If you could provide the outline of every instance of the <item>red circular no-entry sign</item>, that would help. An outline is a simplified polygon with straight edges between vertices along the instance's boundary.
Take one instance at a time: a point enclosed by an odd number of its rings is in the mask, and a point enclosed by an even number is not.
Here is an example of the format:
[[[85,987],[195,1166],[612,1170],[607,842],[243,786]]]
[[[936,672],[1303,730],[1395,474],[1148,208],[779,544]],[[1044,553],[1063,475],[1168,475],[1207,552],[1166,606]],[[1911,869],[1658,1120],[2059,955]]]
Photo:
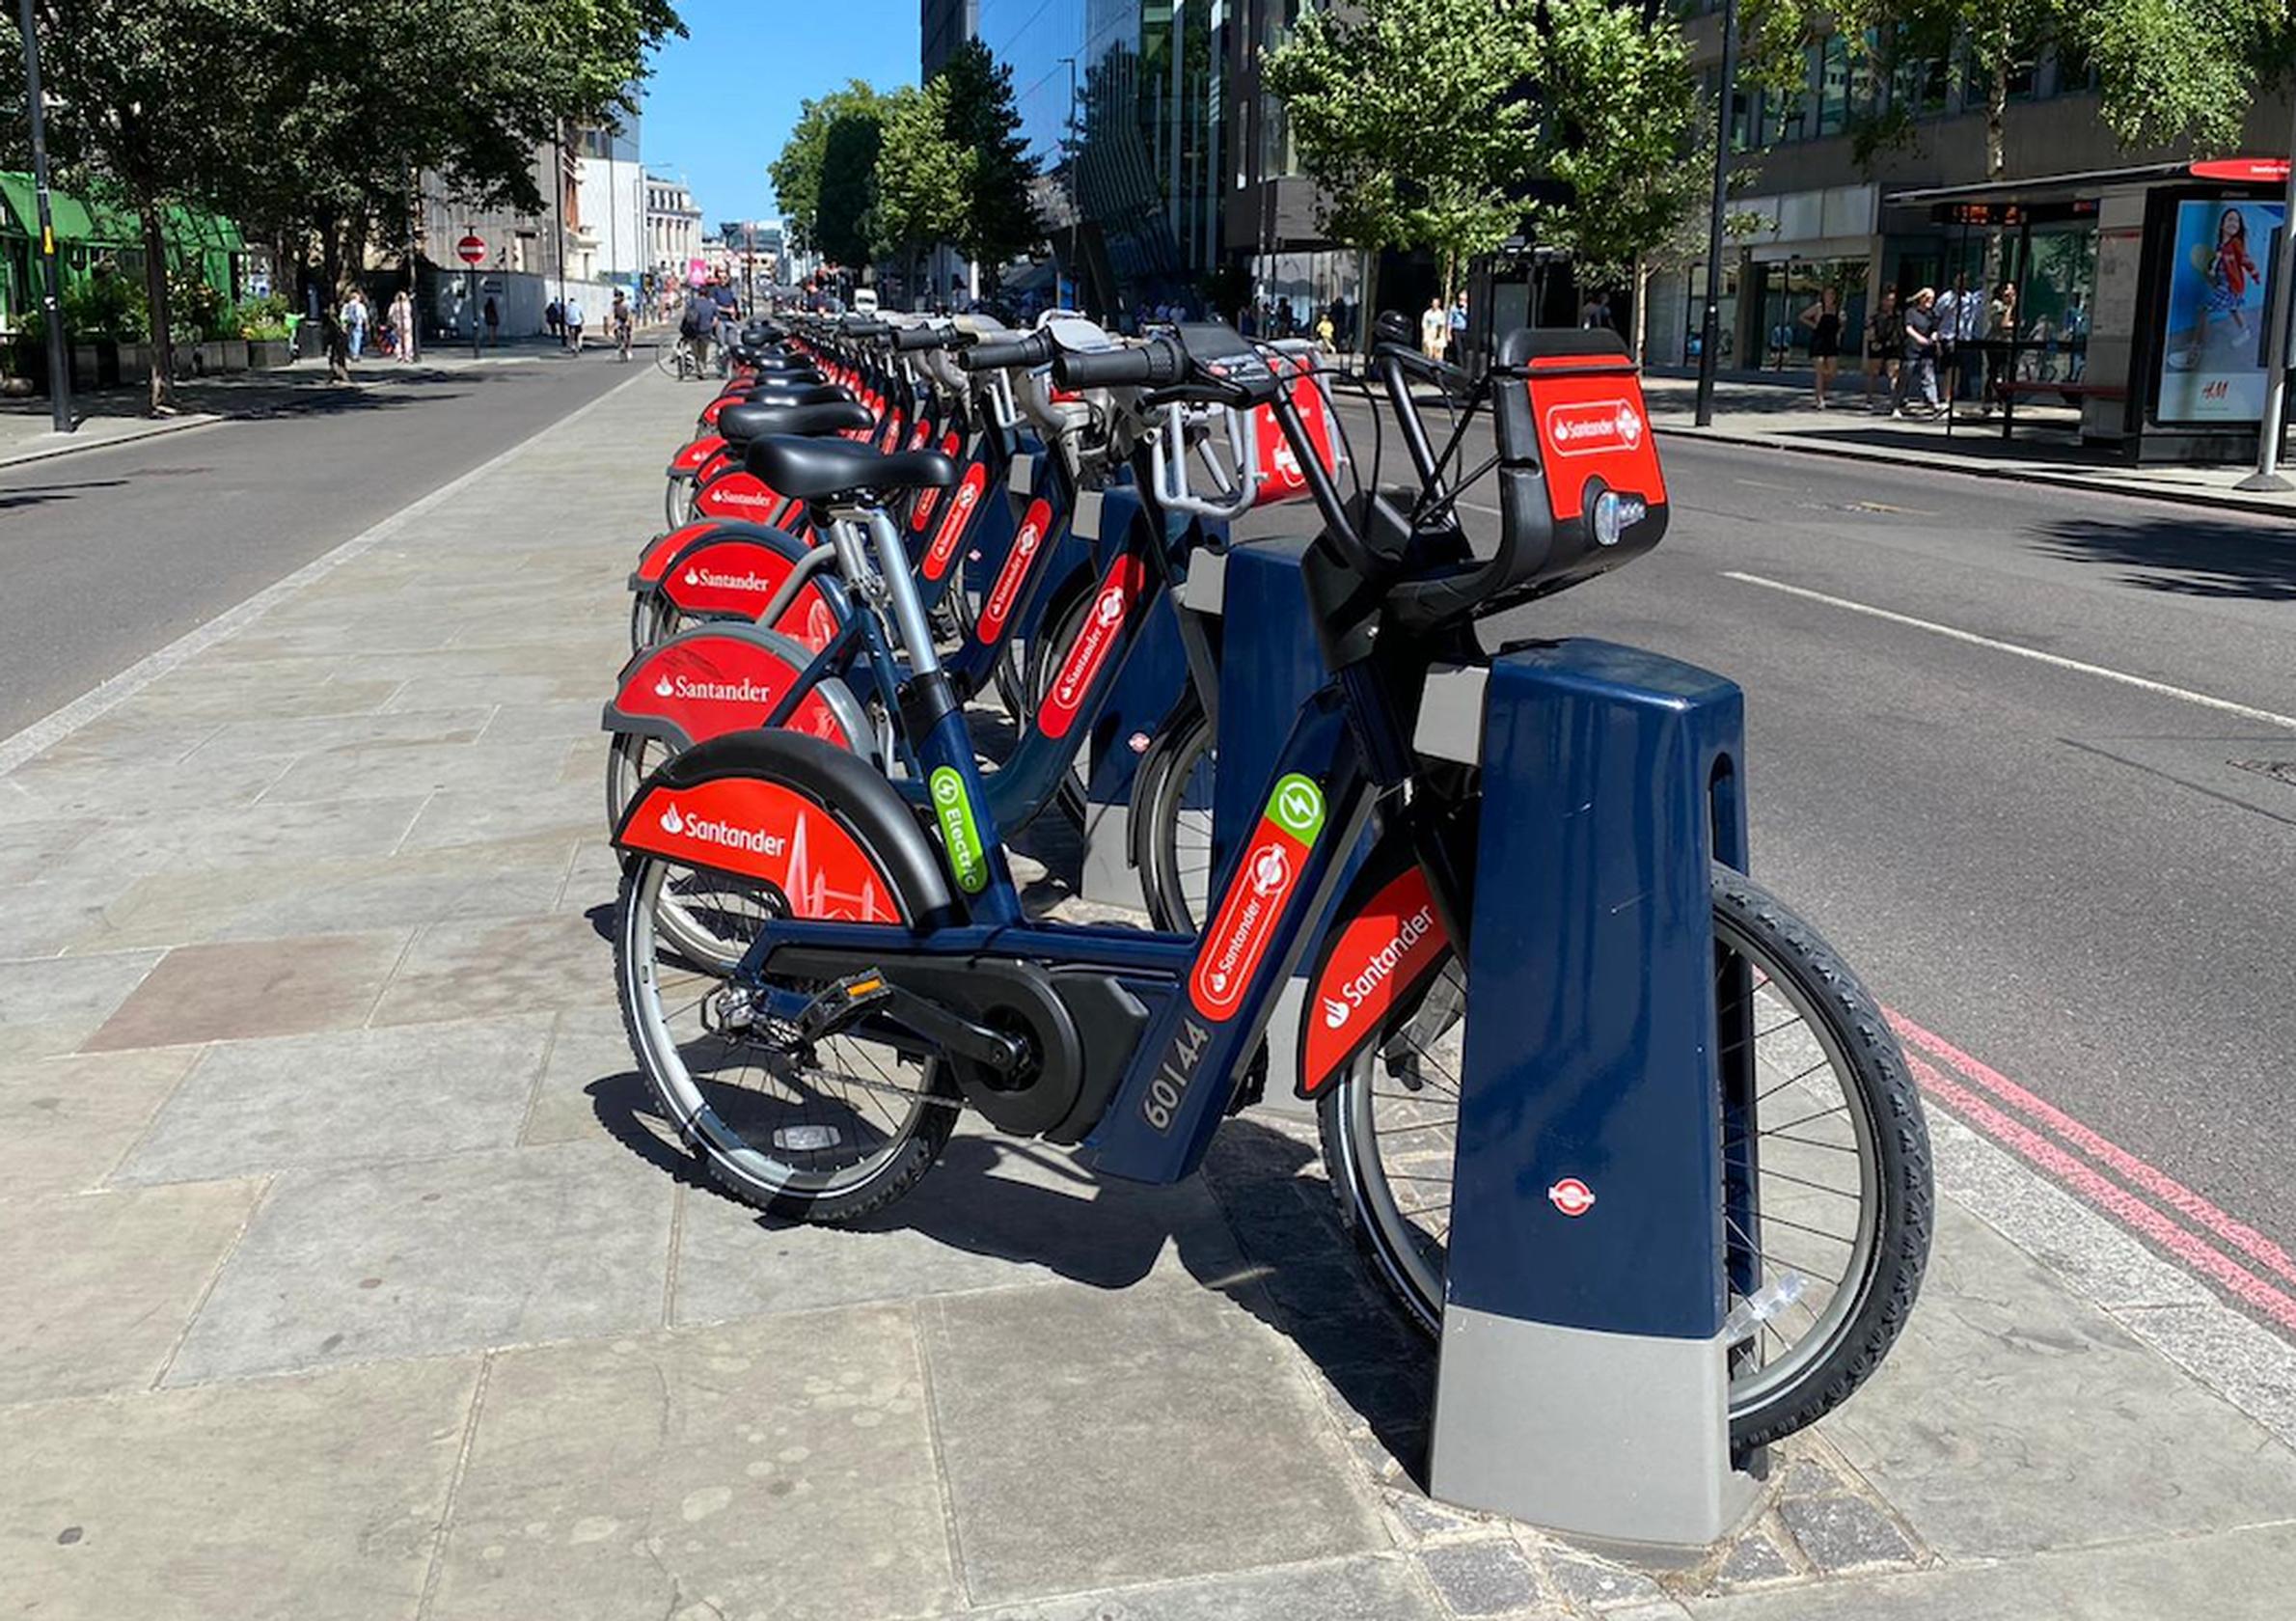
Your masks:
[[[467,263],[475,265],[482,261],[485,256],[486,244],[478,235],[473,234],[462,236],[457,243],[458,256]]]

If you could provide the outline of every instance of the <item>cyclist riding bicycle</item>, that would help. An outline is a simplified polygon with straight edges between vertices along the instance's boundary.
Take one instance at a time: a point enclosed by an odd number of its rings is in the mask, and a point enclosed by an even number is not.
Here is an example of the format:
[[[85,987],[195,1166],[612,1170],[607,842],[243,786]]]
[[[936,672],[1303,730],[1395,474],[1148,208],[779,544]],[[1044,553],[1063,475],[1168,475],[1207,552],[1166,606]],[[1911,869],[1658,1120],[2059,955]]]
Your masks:
[[[688,297],[680,322],[680,338],[694,356],[697,376],[706,369],[711,339],[719,317],[717,306],[703,288],[696,288]]]
[[[617,288],[614,294],[610,316],[610,331],[617,352],[617,358],[625,362],[629,359],[632,343],[633,314],[626,293]]]

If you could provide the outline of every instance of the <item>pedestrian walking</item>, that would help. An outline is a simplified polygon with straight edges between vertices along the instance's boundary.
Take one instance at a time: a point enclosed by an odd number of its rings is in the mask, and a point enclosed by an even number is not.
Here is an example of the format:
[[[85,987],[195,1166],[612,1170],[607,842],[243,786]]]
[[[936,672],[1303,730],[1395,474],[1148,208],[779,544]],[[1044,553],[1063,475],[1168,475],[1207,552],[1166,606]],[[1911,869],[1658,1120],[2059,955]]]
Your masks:
[[[564,306],[561,317],[566,335],[566,346],[573,355],[579,356],[582,350],[583,338],[586,316],[578,295],[577,296],[568,300]]]
[[[363,357],[371,314],[361,290],[353,285],[341,303],[340,316],[346,334],[347,358],[354,363]]]
[[[717,307],[703,288],[697,288],[688,297],[680,323],[680,334],[694,356],[696,378],[701,377],[707,370],[711,340],[718,317]]]
[[[1907,395],[1920,395],[1923,414],[1934,417],[1941,410],[1936,371],[1940,345],[1939,323],[1935,311],[1939,295],[1927,286],[1916,292],[1905,314],[1901,368],[1892,412],[1893,419],[1904,416]]]
[[[351,382],[347,330],[338,308],[322,309],[320,321],[323,348],[328,363],[330,380],[339,383]]]
[[[627,362],[631,354],[633,332],[633,312],[625,292],[618,288],[614,294],[610,316],[610,330],[620,361]]]
[[[415,305],[409,289],[402,288],[396,291],[387,312],[387,317],[394,339],[395,351],[401,363],[411,363],[416,359],[417,338],[417,322]]]
[[[1452,365],[1463,365],[1465,357],[1467,318],[1467,302],[1465,293],[1462,291],[1448,314],[1449,341],[1448,357]]]
[[[481,315],[485,330],[485,342],[488,348],[498,346],[501,314],[497,299],[491,294],[484,299]]]
[[[1419,334],[1421,350],[1426,359],[1440,361],[1448,340],[1448,318],[1442,299],[1438,294],[1431,299],[1419,321]]]
[[[1880,381],[1884,398],[1895,406],[1899,374],[1904,343],[1904,317],[1899,307],[1896,288],[1883,288],[1875,312],[1869,317],[1865,338],[1864,358],[1865,404],[1869,411],[1878,410],[1874,398],[1876,381]]]
[[[1828,407],[1828,394],[1837,371],[1843,325],[1837,288],[1829,286],[1821,288],[1818,300],[1801,313],[1799,322],[1808,330],[1814,378],[1815,408],[1822,411]]]

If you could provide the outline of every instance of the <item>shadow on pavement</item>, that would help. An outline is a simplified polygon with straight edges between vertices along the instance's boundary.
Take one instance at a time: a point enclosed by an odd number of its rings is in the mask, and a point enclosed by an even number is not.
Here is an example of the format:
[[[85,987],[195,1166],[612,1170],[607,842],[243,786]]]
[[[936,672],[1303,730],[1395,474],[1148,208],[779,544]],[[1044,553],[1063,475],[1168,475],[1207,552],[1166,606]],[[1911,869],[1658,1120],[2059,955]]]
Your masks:
[[[2130,519],[2064,518],[2039,527],[2036,541],[2056,557],[2125,566],[2124,582],[2142,589],[2211,598],[2266,601],[2296,601],[2296,542],[2282,533],[2206,517],[2166,516]]]
[[[1229,1231],[1218,1231],[1193,1214],[1203,1207],[1178,1192],[1091,1177],[1063,1151],[1025,1140],[960,1135],[949,1140],[934,1169],[890,1207],[837,1230],[858,1267],[868,1267],[871,1239],[893,1233],[917,1234],[952,1251],[1045,1269],[1064,1280],[1102,1290],[1124,1290],[1145,1281],[1168,1246],[1197,1283],[1219,1293],[1296,1344],[1381,1447],[1419,1479],[1424,1468],[1435,1368],[1434,1346],[1358,1266],[1310,1143],[1246,1117],[1225,1123],[1201,1171]],[[602,1128],[633,1153],[686,1184],[737,1204],[765,1235],[796,1224],[734,1201],[674,1142],[641,1076],[619,1072],[587,1087]]]

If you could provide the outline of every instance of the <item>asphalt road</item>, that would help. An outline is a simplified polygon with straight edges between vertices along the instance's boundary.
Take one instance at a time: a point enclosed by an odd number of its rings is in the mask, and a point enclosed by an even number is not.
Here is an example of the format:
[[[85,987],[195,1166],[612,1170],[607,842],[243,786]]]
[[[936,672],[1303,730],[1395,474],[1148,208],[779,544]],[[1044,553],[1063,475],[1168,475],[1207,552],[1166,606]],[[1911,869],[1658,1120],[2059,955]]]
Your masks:
[[[557,357],[416,373],[353,390],[321,390],[261,417],[0,469],[0,739],[14,733],[405,506],[520,441],[629,375],[629,368],[601,355],[571,363]]]
[[[1532,611],[1537,634],[1593,634],[1654,648],[1732,675],[1747,693],[1754,868],[1851,958],[1884,1002],[2296,1250],[2296,532],[2269,519],[1669,437],[1662,443],[1674,505],[1670,535],[1653,555]],[[2280,725],[1776,589],[1799,589],[2291,719]]]

